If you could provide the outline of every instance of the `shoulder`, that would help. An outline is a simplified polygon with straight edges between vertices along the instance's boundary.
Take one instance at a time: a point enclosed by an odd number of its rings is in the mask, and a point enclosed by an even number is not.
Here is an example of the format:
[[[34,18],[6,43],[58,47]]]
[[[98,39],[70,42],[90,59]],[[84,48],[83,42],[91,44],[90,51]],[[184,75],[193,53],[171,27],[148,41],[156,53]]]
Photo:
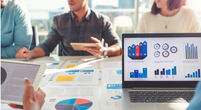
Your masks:
[[[69,12],[64,12],[66,13],[59,14],[55,16],[54,15],[54,20],[60,21],[67,20],[71,18],[71,13]]]
[[[70,22],[71,16],[70,10],[69,12],[61,13],[63,14],[59,14],[55,16],[54,15],[53,22],[58,26],[63,26],[67,23]]]
[[[154,15],[150,12],[146,12],[142,15],[141,20],[148,20],[154,17],[155,19],[156,15]]]
[[[53,19],[55,23],[56,22],[68,22],[71,18],[71,13],[69,12],[64,12],[66,13],[59,14],[53,17],[55,18]]]
[[[156,16],[154,15],[150,12],[146,12],[141,16],[145,17]]]
[[[182,7],[180,11],[181,11],[183,15],[188,16],[195,16],[195,12],[191,9],[186,7]]]
[[[8,0],[7,7],[6,5],[8,15],[15,19],[15,21],[21,21],[26,20],[26,21],[30,20],[30,16],[29,13],[24,4],[23,4],[18,0]]]
[[[8,5],[7,5],[9,9],[18,10],[23,10],[21,11],[26,10],[25,6],[18,0],[11,0],[13,1],[9,0],[8,1]]]
[[[99,21],[106,22],[110,22],[110,18],[107,16],[95,11],[91,10],[91,16],[94,20],[95,19]]]

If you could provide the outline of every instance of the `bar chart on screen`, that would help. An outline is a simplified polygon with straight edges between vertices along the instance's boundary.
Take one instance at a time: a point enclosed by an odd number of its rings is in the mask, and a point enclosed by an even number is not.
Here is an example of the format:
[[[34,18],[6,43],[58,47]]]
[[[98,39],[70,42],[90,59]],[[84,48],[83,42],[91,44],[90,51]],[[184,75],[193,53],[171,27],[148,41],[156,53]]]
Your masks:
[[[160,69],[158,69],[154,70],[154,74],[157,78],[159,76],[161,78],[166,78],[173,77],[177,75],[177,68],[175,65],[173,68],[169,69],[164,68]]]
[[[188,42],[185,46],[185,55],[186,59],[198,59],[198,48],[194,43],[190,44]]]
[[[200,78],[200,69],[198,69],[198,70],[191,73],[186,74],[185,77],[186,78]]]
[[[147,68],[143,68],[141,74],[138,69],[137,71],[137,69],[132,72],[130,72],[130,78],[147,78],[148,77],[147,74]]]
[[[147,42],[145,41],[143,42],[141,42],[137,45],[133,44],[130,46],[128,46],[128,57],[132,59],[132,60],[137,59],[143,59],[147,57]]]

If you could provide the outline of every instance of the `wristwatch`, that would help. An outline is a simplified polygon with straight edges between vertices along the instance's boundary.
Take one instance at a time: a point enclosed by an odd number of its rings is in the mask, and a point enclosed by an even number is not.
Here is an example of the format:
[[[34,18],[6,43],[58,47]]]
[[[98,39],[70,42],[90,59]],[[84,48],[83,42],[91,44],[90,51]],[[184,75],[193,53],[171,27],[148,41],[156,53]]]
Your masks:
[[[107,57],[108,53],[108,48],[106,46],[104,49],[104,52],[103,56],[106,57]]]

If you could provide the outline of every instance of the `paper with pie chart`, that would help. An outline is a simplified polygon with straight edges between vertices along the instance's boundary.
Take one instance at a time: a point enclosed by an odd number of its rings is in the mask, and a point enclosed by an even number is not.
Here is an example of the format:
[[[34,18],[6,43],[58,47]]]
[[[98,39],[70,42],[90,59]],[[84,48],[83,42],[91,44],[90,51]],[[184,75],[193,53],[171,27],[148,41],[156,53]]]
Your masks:
[[[55,105],[56,110],[87,110],[93,105],[93,101],[92,103],[91,101],[87,99],[77,98],[73,98],[71,99],[63,100],[59,102]]]

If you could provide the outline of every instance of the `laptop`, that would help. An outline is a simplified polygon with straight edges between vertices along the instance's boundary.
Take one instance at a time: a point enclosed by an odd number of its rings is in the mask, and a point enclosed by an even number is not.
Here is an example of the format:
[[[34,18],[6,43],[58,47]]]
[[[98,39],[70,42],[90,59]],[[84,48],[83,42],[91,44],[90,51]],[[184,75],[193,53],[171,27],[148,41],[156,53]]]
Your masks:
[[[123,34],[122,38],[123,42],[122,69],[123,74],[122,75],[123,97],[123,110],[185,110],[188,106],[188,104],[194,94],[194,90],[198,81],[201,79],[200,73],[201,65],[201,48],[201,33],[177,33],[160,34],[151,33],[147,34]]]
[[[22,105],[23,94],[24,92],[24,87],[25,87],[23,82],[24,78],[27,78],[32,82],[34,89],[37,89],[39,85],[42,75],[45,71],[46,67],[44,64],[38,64],[27,62],[18,61],[8,60],[2,60],[1,58],[1,102],[8,103],[12,103]]]

